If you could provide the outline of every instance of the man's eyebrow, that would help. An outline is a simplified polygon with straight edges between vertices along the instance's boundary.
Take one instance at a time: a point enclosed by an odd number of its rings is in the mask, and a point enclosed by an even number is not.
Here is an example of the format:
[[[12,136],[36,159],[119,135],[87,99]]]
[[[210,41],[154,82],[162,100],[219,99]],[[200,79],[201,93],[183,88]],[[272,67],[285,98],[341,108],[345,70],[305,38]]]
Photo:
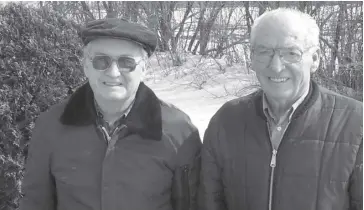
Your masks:
[[[285,48],[297,48],[301,49],[301,46],[295,43],[284,43],[286,44]]]
[[[296,45],[292,44],[294,45],[290,45],[278,47],[270,48],[272,47],[267,47],[262,45],[258,45],[253,48],[271,49],[295,49],[302,50],[300,46]]]
[[[119,57],[136,57],[134,55],[126,54],[123,54],[119,55]]]

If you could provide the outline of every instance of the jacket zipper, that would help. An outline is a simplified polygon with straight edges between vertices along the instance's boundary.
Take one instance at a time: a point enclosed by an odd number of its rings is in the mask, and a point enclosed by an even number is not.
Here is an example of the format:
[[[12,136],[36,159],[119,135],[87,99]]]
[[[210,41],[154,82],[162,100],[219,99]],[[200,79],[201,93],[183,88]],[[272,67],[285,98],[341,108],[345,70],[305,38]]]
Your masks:
[[[181,174],[182,184],[183,196],[185,199],[185,203],[184,208],[181,208],[186,210],[190,208],[190,203],[189,180],[189,169],[188,165],[184,165],[182,168],[182,176]]]
[[[271,148],[273,148],[272,153],[270,165],[271,169],[270,179],[269,188],[269,203],[268,210],[272,210],[273,202],[273,192],[274,176],[275,170],[277,163],[276,157],[278,152],[278,148],[281,148],[283,144],[284,146],[284,142],[283,140],[285,139],[291,128],[296,115],[294,113],[289,124],[284,133],[280,143],[277,149],[273,147],[272,143],[271,143],[269,131],[269,126],[267,122],[267,127],[266,131],[268,131],[269,141]]]
[[[272,210],[273,191],[273,187],[274,175],[276,164],[276,160],[277,150],[275,149],[273,149],[271,159],[270,165],[271,169],[270,179],[269,192],[269,210]]]
[[[100,128],[106,141],[107,141],[107,144],[111,139],[111,138],[106,129],[104,126],[100,126]]]

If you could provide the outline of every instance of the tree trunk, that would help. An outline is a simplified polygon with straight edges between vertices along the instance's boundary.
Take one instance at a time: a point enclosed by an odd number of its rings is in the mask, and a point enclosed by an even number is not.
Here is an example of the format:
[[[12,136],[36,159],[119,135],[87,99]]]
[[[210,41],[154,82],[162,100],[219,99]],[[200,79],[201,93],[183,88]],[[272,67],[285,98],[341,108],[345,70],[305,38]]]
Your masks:
[[[334,73],[336,69],[336,65],[335,65],[337,58],[340,62],[339,55],[339,44],[341,32],[342,29],[341,28],[343,23],[344,9],[343,5],[341,4],[339,4],[340,10],[338,15],[338,19],[335,32],[334,43],[334,48],[336,48],[336,50],[332,50],[331,58],[330,67],[328,70],[330,77],[333,76],[333,71]]]
[[[101,18],[101,12],[100,5],[100,1],[97,1],[98,17],[100,20]]]
[[[85,1],[81,1],[81,5],[83,10],[83,14],[84,13],[86,18],[85,19],[87,20],[92,19],[90,20],[95,20],[95,18],[91,12],[88,5],[87,5]]]
[[[198,47],[199,47],[200,43],[200,41],[198,40],[192,52],[193,55],[196,55]]]
[[[192,48],[199,32],[202,24],[203,24],[204,15],[206,10],[205,3],[203,2],[199,2],[201,11],[200,12],[199,21],[198,19],[198,24],[192,37],[191,38],[188,48],[188,51],[191,51]],[[199,44],[198,42],[195,47],[193,51],[194,51],[194,55],[196,52],[196,46],[200,45]]]
[[[357,53],[358,51],[357,61],[361,62],[362,64],[363,60],[363,12],[362,3],[357,3],[359,4],[360,12],[359,21],[358,21],[360,25],[359,29],[360,31],[360,37],[357,39],[361,40],[359,41],[358,44]],[[361,69],[362,71],[363,73],[363,69]],[[357,10],[358,12],[358,9]]]
[[[247,28],[249,37],[250,37],[251,31],[251,26],[253,23],[253,19],[249,10],[249,1],[244,1],[245,13],[247,24]]]
[[[172,37],[171,22],[176,2],[159,2],[159,9],[160,15],[159,22],[161,38],[161,47],[162,47],[161,51],[168,51],[170,50],[169,43]]]
[[[230,34],[228,33],[230,32],[228,32],[231,19],[232,16],[236,7],[235,8],[234,5],[230,8],[229,7],[229,12],[226,24],[227,27],[228,28],[223,30],[223,33],[219,39],[219,41],[216,48],[216,53],[214,56],[214,58],[218,58],[222,56],[225,49],[224,48],[224,44],[226,47],[229,43],[228,38]],[[231,29],[231,31],[230,33],[233,33],[235,29]],[[207,53],[207,51],[204,52]]]
[[[190,21],[186,34],[187,32],[187,37],[185,38],[185,42],[183,48],[183,49],[187,49],[186,48],[188,44],[188,40],[190,39],[189,33],[190,34],[191,29],[193,21],[193,17],[192,16],[190,17],[191,21]],[[188,51],[190,51],[189,49]]]
[[[209,19],[204,23],[204,21],[200,28],[200,55],[206,55],[206,50],[208,43],[210,39],[210,34],[213,26],[218,15],[222,9],[225,5],[225,3],[215,2],[214,3],[213,10],[210,15]]]
[[[192,51],[191,50],[196,39],[199,31],[200,29],[200,22],[197,26],[193,35],[191,38],[190,43],[189,41],[188,51]]]
[[[179,25],[179,29],[175,37],[172,37],[171,43],[172,51],[174,54],[176,51],[179,39],[183,31],[185,23],[192,9],[193,3],[194,2],[187,2],[186,5],[186,10],[184,14],[183,18]]]
[[[263,14],[266,10],[269,5],[270,4],[266,1],[260,1],[259,3],[258,1],[259,15],[259,16]]]
[[[116,4],[116,2],[110,1],[102,1],[102,2],[107,14],[106,13],[106,18],[116,18],[117,16],[117,11],[115,10]]]

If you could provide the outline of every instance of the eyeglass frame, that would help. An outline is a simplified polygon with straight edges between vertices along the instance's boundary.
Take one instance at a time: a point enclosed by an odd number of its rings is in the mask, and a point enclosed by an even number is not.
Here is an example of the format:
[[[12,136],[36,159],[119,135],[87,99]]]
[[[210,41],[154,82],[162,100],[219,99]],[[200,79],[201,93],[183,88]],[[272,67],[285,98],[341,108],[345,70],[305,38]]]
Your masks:
[[[140,64],[141,61],[144,61],[144,59],[140,59],[140,60],[136,62],[137,61],[133,58],[129,56],[121,55],[117,57],[112,56],[105,54],[98,54],[92,57],[91,55],[86,56],[90,59],[91,64],[92,63],[93,63],[93,59],[98,56],[106,56],[110,58],[111,60],[110,65],[106,68],[102,70],[100,69],[95,69],[93,64],[92,65],[92,66],[95,70],[100,72],[104,72],[110,69],[110,68],[114,62],[115,62],[118,68],[119,72],[128,73],[135,71],[136,67]],[[127,68],[120,68],[117,60],[121,58],[126,58],[133,59],[135,62],[135,67],[133,69],[127,70],[121,70],[124,69],[129,69]]]
[[[270,58],[269,62],[263,62],[266,63],[270,63],[272,60],[277,51],[280,53],[278,54],[281,61],[286,64],[291,64],[301,62],[304,54],[305,53],[314,47],[318,47],[315,45],[311,45],[313,46],[308,47],[303,50],[302,50],[298,48],[293,47],[283,48],[285,47],[279,48],[269,48],[261,47],[273,51],[273,53],[270,57]],[[281,54],[281,51],[279,51],[283,49],[294,49],[299,51],[300,53],[300,59],[294,62],[290,62],[285,60]],[[254,56],[254,52],[255,48],[251,48],[252,55]]]

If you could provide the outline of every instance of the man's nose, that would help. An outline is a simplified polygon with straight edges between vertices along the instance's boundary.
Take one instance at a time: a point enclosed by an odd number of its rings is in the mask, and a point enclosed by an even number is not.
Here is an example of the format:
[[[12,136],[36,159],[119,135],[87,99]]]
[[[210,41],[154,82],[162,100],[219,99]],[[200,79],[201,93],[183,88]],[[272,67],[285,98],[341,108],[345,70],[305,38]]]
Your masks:
[[[108,68],[110,69],[107,69],[105,73],[107,73],[105,74],[111,77],[119,77],[121,74],[119,69],[117,63],[113,61],[111,64],[112,65]]]
[[[279,53],[275,52],[273,56],[269,65],[269,68],[275,72],[277,73],[281,72],[284,68],[285,66]]]

